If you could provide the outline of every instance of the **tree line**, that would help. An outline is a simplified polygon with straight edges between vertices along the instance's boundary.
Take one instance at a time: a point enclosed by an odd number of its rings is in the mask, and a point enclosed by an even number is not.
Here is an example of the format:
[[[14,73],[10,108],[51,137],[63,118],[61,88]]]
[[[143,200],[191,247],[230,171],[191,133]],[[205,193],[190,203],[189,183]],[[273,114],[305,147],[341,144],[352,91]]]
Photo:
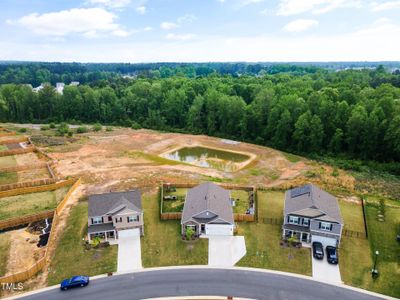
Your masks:
[[[237,77],[212,73],[206,76],[196,77],[181,76],[159,77],[141,77],[134,79],[97,80],[78,86],[66,86],[61,96],[49,84],[38,93],[33,92],[29,86],[18,84],[4,84],[0,86],[0,120],[4,122],[76,122],[109,124],[188,132],[236,139],[274,147],[279,149],[301,153],[332,154],[385,162],[400,161],[400,88],[392,83],[400,80],[400,74],[385,72],[384,67],[373,70],[350,70],[335,72],[318,71],[301,75],[284,73]]]

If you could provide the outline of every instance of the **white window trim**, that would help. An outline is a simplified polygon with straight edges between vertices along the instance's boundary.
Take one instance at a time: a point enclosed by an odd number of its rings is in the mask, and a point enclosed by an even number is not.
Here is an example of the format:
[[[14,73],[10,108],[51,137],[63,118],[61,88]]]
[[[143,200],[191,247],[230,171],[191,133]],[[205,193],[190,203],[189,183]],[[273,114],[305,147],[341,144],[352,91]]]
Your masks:
[[[305,226],[309,226],[310,224],[310,219],[308,218],[303,218],[302,224]],[[305,224],[305,221],[307,221],[307,224]]]
[[[99,224],[102,224],[103,222],[102,217],[93,217],[92,225],[93,224],[97,224],[95,225]]]
[[[289,220],[288,223],[291,224],[299,225],[299,220],[300,218],[296,216],[289,216]],[[296,222],[292,221],[295,219],[296,219]]]
[[[321,224],[320,229],[324,231],[331,231],[331,223],[325,222],[320,222]]]
[[[128,216],[127,219],[128,223],[137,222],[139,221],[139,215],[130,215],[132,216]],[[133,218],[135,219],[132,219]]]

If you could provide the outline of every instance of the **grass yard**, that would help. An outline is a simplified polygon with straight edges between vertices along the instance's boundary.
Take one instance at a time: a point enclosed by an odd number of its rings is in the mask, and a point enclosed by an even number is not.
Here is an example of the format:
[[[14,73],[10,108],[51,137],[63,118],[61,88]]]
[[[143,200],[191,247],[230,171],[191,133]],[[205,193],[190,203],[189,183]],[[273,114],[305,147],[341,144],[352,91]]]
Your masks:
[[[61,237],[53,259],[50,266],[50,270],[48,276],[48,285],[58,284],[62,279],[79,274],[84,274],[90,276],[116,271],[117,267],[117,258],[118,246],[111,246],[106,248],[86,250],[82,238],[87,234],[88,202],[81,202],[73,208],[68,219],[66,227]]]
[[[2,185],[14,183],[18,182],[18,176],[17,172],[1,172],[0,175],[0,185]]]
[[[144,267],[168,266],[175,265],[196,265],[208,263],[208,239],[201,239],[191,242],[185,242],[181,240],[180,225],[180,220],[161,221],[159,218],[159,193],[148,193],[143,195],[142,201],[142,205],[144,209],[145,227],[144,226],[145,234],[141,239],[142,255],[142,263]]]
[[[15,157],[15,156],[10,155],[12,156],[4,156],[0,157],[0,167],[3,168],[13,167],[17,165],[17,163]]]
[[[341,214],[343,219],[344,219],[345,229],[361,232],[365,233],[365,230],[363,216],[361,203],[359,204],[356,203],[339,200],[339,205]]]
[[[249,194],[247,191],[241,190],[230,190],[231,198],[235,199],[235,205],[233,208],[233,212],[236,213],[245,214],[246,212],[249,207]]]
[[[311,275],[311,258],[310,249],[306,248],[296,249],[298,248],[289,248],[281,247],[279,243],[281,238],[282,231],[280,225],[263,224],[263,218],[282,218],[284,192],[276,191],[258,191],[259,221],[257,222],[239,223],[239,229],[238,234],[245,236],[247,251],[246,255],[237,265],[242,266],[260,268],[265,268],[307,275]]]
[[[1,233],[0,236],[0,276],[4,276],[6,273],[7,261],[9,253],[10,245],[10,235],[5,233]]]
[[[8,150],[7,146],[3,145],[0,144],[0,151],[4,151]]]
[[[187,189],[188,188],[176,188],[176,192],[166,192],[164,188],[164,196],[176,196],[179,198],[176,200],[164,200],[163,203],[163,212],[182,212],[183,210],[186,195]]]
[[[379,209],[378,203],[373,200],[375,199],[367,199],[366,212],[368,225],[369,241],[371,246],[372,254],[377,250],[380,252],[377,264],[377,268],[381,275],[374,281],[369,284],[369,289],[396,297],[400,297],[400,246],[396,239],[396,235],[400,233],[400,203],[392,200],[384,199],[385,207],[383,211],[384,218],[384,222],[380,222],[377,217]],[[369,257],[373,260],[373,254]]]
[[[54,191],[48,191],[15,196],[0,198],[0,220],[27,215],[38,213],[43,211],[48,210],[54,209],[57,205],[63,198],[69,189],[69,187],[64,187]]]

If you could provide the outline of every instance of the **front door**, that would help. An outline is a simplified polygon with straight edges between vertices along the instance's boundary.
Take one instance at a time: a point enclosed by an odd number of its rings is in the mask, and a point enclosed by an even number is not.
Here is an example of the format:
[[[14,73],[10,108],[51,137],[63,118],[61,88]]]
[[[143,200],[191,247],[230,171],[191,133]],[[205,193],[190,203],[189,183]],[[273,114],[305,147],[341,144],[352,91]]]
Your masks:
[[[303,242],[307,242],[308,240],[308,234],[306,233],[302,233],[302,240]]]
[[[201,224],[201,233],[203,233],[204,235],[205,231],[205,224]]]

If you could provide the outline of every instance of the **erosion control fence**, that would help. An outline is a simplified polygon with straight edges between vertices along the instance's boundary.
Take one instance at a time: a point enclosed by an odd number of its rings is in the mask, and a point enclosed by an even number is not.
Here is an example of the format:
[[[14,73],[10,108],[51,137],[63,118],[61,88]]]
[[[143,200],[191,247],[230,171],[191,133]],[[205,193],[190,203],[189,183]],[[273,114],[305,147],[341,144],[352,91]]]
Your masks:
[[[7,156],[22,154],[33,152],[35,151],[36,147],[34,146],[30,146],[26,148],[19,148],[10,150],[0,151],[0,157]]]
[[[20,137],[4,140],[2,140],[0,141],[0,145],[12,144],[16,144],[26,142],[27,142],[30,140],[26,137],[22,136]]]
[[[33,265],[31,267],[24,271],[6,276],[0,277],[0,283],[11,283],[22,282],[37,274],[38,272],[42,271],[46,264],[46,263],[50,261],[51,255],[48,249],[54,248],[57,241],[56,229],[59,224],[59,216],[62,211],[65,207],[66,202],[67,202],[71,195],[79,185],[81,181],[80,179],[74,179],[74,183],[62,201],[58,205],[56,209],[53,214],[53,218],[51,230],[47,246],[44,257],[39,260]]]

